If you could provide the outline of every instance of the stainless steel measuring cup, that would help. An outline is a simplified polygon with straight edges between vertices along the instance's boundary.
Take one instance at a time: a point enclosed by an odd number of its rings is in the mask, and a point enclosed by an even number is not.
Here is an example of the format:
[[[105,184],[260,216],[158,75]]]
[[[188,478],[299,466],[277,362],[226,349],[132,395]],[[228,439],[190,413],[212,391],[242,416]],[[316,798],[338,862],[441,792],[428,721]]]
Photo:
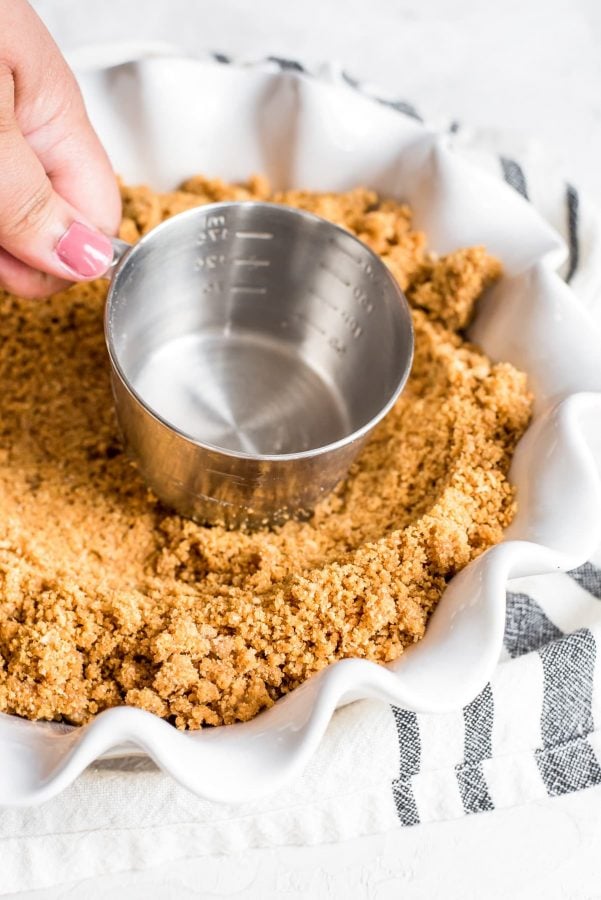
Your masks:
[[[263,202],[226,202],[197,207],[165,221],[132,247],[120,242],[106,306],[105,326],[117,413],[127,447],[155,495],[184,515],[209,523],[255,526],[310,511],[341,479],[373,428],[394,404],[408,376],[413,354],[413,330],[406,299],[384,264],[367,246],[343,229],[307,212]]]

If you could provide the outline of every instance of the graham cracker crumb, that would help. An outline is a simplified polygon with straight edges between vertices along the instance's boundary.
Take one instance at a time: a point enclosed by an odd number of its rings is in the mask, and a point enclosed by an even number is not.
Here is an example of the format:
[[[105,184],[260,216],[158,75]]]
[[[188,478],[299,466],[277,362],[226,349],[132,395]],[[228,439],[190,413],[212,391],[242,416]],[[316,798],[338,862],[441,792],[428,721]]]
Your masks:
[[[407,387],[336,491],[319,505],[311,519],[251,533],[199,525],[165,510],[145,486],[123,452],[113,411],[102,323],[106,282],[83,283],[44,301],[27,301],[0,291],[0,710],[30,718],[83,723],[105,708],[125,703],[144,708],[186,729],[248,720],[330,663],[348,656],[388,663],[424,634],[428,619],[452,575],[501,538],[515,511],[514,492],[506,477],[512,453],[529,420],[531,401],[524,375],[505,362],[495,365],[457,333],[469,320],[481,291],[500,275],[500,264],[481,248],[461,249],[437,260],[428,253],[424,235],[413,229],[410,208],[362,188],[340,194],[291,191],[274,193],[259,175],[240,186],[196,176],[170,194],[124,185],[122,237],[133,242],[165,218],[193,206],[225,199],[261,199],[300,207],[331,219],[367,242],[386,262],[411,301],[416,341],[415,362]]]

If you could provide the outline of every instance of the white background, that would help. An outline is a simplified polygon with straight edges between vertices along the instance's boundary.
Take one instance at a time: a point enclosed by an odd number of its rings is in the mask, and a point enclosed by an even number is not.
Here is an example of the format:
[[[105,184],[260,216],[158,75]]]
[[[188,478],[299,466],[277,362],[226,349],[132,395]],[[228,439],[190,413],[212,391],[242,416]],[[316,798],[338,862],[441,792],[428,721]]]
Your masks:
[[[368,80],[413,103],[431,119],[452,118],[494,133],[501,145],[515,148],[530,138],[601,206],[601,3],[597,0],[442,0],[297,0],[212,0],[40,0],[35,4],[65,49],[101,41],[144,39],[173,42],[191,51],[206,48],[253,58],[271,54],[296,58],[312,63],[335,58],[354,76]],[[427,900],[493,900],[497,898],[567,900],[601,899],[601,787],[580,794],[449,823],[415,828],[329,847],[258,850],[236,857],[184,861],[171,867],[113,877],[61,889],[19,895],[40,899],[126,897],[135,900],[235,897],[287,900],[334,898]]]
[[[431,117],[453,117],[480,128],[502,130],[511,137],[522,134],[538,139],[580,185],[594,191],[601,205],[601,3],[597,0],[212,0],[38,0],[35,5],[65,48],[118,38],[172,41],[192,52],[202,47],[252,57],[274,54],[312,63],[335,59],[354,76],[374,82],[413,102]]]

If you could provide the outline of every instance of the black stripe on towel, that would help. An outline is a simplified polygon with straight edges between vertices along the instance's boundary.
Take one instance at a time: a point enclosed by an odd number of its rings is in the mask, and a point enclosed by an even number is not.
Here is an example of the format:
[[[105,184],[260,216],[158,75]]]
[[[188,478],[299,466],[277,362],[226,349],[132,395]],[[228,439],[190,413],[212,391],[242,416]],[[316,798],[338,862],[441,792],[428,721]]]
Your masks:
[[[276,56],[267,57],[268,61],[275,64],[283,71],[295,71],[301,73],[305,73],[305,69],[301,63],[295,60]]]
[[[399,777],[392,782],[393,797],[398,815],[402,825],[412,825],[419,824],[419,816],[412,785],[412,776],[419,772],[421,749],[421,744],[417,714],[396,707],[392,707],[399,740],[400,757],[399,764]]]
[[[578,192],[574,186],[568,184],[566,187],[566,199],[567,215],[569,259],[566,280],[569,283],[578,269],[580,252],[579,245],[579,197]]]
[[[356,90],[361,91],[361,86],[359,81],[352,76],[346,71],[342,70],[341,75],[343,80],[345,81],[347,85]]]
[[[506,616],[504,641],[506,649],[511,657],[517,657],[540,648],[546,644],[559,639],[563,636],[563,632],[548,618],[543,610],[535,600],[526,594],[508,592],[506,602]]]
[[[601,768],[587,737],[593,729],[592,703],[593,679],[596,654],[596,643],[589,629],[582,629],[543,647],[540,651],[544,675],[543,702],[541,717],[542,748],[534,752],[542,779],[550,797],[592,786],[601,783]]]
[[[361,82],[343,70],[341,73],[342,79],[352,88],[372,100],[382,105],[393,109],[418,121],[423,122],[423,118],[412,104],[404,100],[393,100],[377,96],[370,93],[361,83]]]
[[[588,561],[578,568],[568,572],[571,578],[592,595],[598,599],[601,599],[601,570]]]
[[[403,100],[392,100],[375,96],[371,97],[380,104],[402,113],[422,123],[423,119],[414,106],[408,102]]]
[[[523,169],[515,160],[502,156],[499,158],[505,181],[512,187],[522,196],[526,199],[529,199],[528,194],[525,175]]]
[[[494,700],[491,685],[487,684],[480,694],[463,710],[465,734],[464,739],[464,762],[456,767],[456,777],[465,812],[469,814],[494,809],[484,774],[482,762],[492,756],[492,732],[494,712]]]

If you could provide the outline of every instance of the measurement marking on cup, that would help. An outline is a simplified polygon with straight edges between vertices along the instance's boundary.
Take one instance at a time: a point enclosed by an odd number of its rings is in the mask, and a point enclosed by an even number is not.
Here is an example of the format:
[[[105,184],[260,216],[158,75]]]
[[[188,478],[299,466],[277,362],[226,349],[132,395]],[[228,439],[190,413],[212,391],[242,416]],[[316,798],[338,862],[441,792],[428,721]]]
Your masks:
[[[238,230],[235,234],[236,237],[246,239],[269,240],[273,238],[273,233],[265,232],[239,231]]]
[[[369,316],[372,312],[374,307],[373,303],[369,299],[367,293],[356,285],[353,289],[353,295]]]
[[[338,306],[328,299],[319,294],[313,289],[309,288],[307,292],[316,299],[326,305],[342,319],[355,340],[362,336],[363,330],[356,318],[346,310]]]
[[[335,271],[327,266],[323,263],[319,263],[319,267],[326,272],[336,279],[346,287],[351,287],[351,283]]]
[[[198,233],[196,241],[197,245],[202,246],[226,240],[228,237],[228,230],[225,228],[211,228]]]
[[[249,258],[251,259],[239,258],[233,259],[234,265],[243,266],[247,266],[252,268],[269,267],[271,263],[270,260]]]
[[[354,339],[360,338],[363,332],[362,328],[357,321],[353,315],[344,310],[340,310],[340,314],[345,323],[349,329]]]
[[[195,264],[196,270],[210,269],[214,269],[226,263],[227,259],[225,255],[219,254],[207,254],[209,255],[197,257]]]
[[[260,287],[240,285],[235,285],[230,288],[232,293],[261,295],[265,295],[267,292],[267,287]]]
[[[322,336],[327,337],[327,332],[322,328],[314,322],[313,322],[301,313],[292,313],[290,318],[295,318],[300,321],[306,324],[322,335]]]
[[[326,305],[334,311],[338,313],[340,312],[339,308],[333,302],[319,294],[313,289],[309,288],[307,292],[318,300]]]
[[[205,293],[217,293],[223,291],[223,282],[219,281],[210,281],[205,283],[200,286],[200,292],[204,294]]]
[[[295,319],[307,325],[324,337],[331,348],[340,355],[346,354],[346,345],[336,337],[328,335],[328,333],[320,326],[302,314],[297,312],[290,314],[290,318]]]
[[[354,254],[343,245],[339,243],[336,239],[330,237],[330,243],[335,247],[346,255],[359,265],[362,265],[362,260]]]
[[[373,267],[368,261],[356,256],[346,247],[341,244],[335,239],[331,237],[330,243],[356,263],[368,277],[373,278]]]

